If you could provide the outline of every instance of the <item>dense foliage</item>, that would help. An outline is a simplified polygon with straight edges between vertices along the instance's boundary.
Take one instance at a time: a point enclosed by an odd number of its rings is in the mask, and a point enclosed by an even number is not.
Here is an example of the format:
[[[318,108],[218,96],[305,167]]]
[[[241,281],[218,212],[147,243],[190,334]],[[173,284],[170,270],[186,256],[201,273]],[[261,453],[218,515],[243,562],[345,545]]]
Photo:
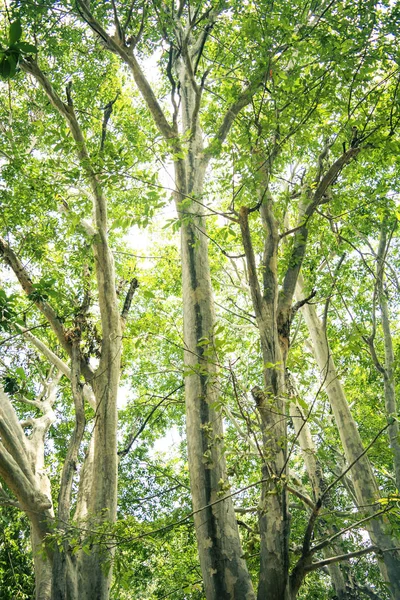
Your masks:
[[[313,513],[312,546],[330,540],[312,555],[321,568],[308,568],[297,598],[395,598],[379,567],[386,549],[369,540],[370,509],[360,503],[343,437],[325,385],[328,376],[316,361],[305,310],[316,309],[352,415],[371,465],[379,496],[372,502],[396,548],[400,548],[397,410],[393,410],[399,378],[399,166],[400,80],[398,44],[400,9],[394,2],[335,0],[177,2],[107,2],[19,0],[1,4],[0,41],[0,199],[1,207],[0,378],[25,434],[30,440],[50,385],[56,381],[53,420],[44,440],[45,466],[56,516],[48,540],[53,549],[66,543],[72,555],[102,547],[103,569],[112,569],[111,599],[205,599],[194,529],[185,427],[185,381],[194,371],[184,360],[181,268],[179,228],[193,225],[207,239],[216,316],[213,334],[198,340],[197,374],[204,375],[204,360],[216,365],[214,410],[224,418],[223,447],[229,481],[221,479],[216,502],[232,493],[244,558],[256,589],[260,570],[260,493],[264,466],[270,458],[255,390],[265,388],[266,373],[277,372],[290,383],[279,393],[288,435],[282,441],[287,459],[277,493],[287,489],[290,527],[288,552],[292,571],[304,551]],[[49,305],[71,341],[79,324],[81,362],[96,370],[101,359],[103,330],[94,242],[91,171],[100,182],[108,210],[108,241],[115,263],[117,302],[126,322],[122,336],[121,379],[118,400],[118,499],[117,520],[82,523],[75,519],[80,474],[96,423],[96,409],[84,402],[85,421],[71,491],[70,522],[57,522],[61,476],[76,429],[76,393],[49,354],[41,352],[40,342],[66,364],[73,360],[57,337],[43,307]],[[195,40],[203,45],[191,72],[193,87],[202,91],[198,119],[210,161],[202,194],[180,198],[177,214],[173,163],[190,154],[193,130],[182,127],[179,109],[183,94],[172,66],[184,49],[183,32],[188,23]],[[34,579],[28,519],[2,470],[0,453],[0,594],[2,598],[32,598]],[[301,271],[287,324],[288,354],[282,362],[265,362],[251,279],[258,276],[264,297],[268,297],[268,268],[274,262],[281,295],[298,266]],[[177,123],[178,138],[165,137],[122,54],[109,48],[123,42],[141,66],[169,123]],[[78,140],[43,84],[43,77],[78,122],[88,154],[83,160]],[[347,595],[338,595],[327,558],[344,555],[337,563]],[[31,279],[31,287],[24,286],[6,254],[11,247]],[[307,464],[307,454],[316,459],[322,474],[320,493]],[[278,240],[276,257],[266,257],[275,223]],[[197,226],[196,206],[201,206],[208,227]],[[243,208],[246,212],[251,249],[245,247]],[[299,441],[306,428],[313,443],[307,448]],[[204,448],[203,462],[211,461],[211,449]],[[233,106],[236,118],[224,133]],[[1,429],[0,442],[11,453]],[[131,292],[129,314],[123,312]],[[257,271],[251,273],[251,251]],[[100,23],[107,39],[92,23]]]

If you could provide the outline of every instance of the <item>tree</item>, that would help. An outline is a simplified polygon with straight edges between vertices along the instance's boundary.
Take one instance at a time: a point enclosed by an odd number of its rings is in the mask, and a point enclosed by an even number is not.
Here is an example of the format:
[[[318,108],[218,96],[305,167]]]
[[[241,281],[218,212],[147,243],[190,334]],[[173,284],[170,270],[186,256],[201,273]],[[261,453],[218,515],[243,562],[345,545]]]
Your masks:
[[[117,522],[117,401],[124,339],[124,369],[132,369],[135,360],[148,363],[148,348],[138,345],[138,357],[128,339],[135,326],[126,322],[139,280],[130,265],[113,258],[113,252],[128,252],[120,236],[135,223],[147,225],[162,202],[156,191],[161,184],[149,166],[154,150],[174,166],[173,193],[181,236],[183,334],[187,453],[197,546],[206,599],[254,597],[252,562],[244,559],[224,446],[223,417],[241,433],[257,456],[249,461],[252,477],[242,487],[261,487],[258,515],[260,542],[258,598],[295,599],[307,575],[328,566],[338,595],[347,598],[354,583],[335,564],[375,552],[392,597],[398,596],[398,545],[395,533],[387,533],[386,514],[395,504],[382,505],[381,493],[366,454],[380,435],[364,446],[339,384],[330,385],[337,377],[326,335],[310,303],[313,294],[300,292],[297,305],[293,300],[301,269],[316,257],[315,244],[323,244],[314,225],[316,215],[330,223],[333,238],[323,251],[332,254],[339,237],[331,211],[341,206],[353,183],[366,178],[368,150],[377,173],[396,138],[397,104],[396,58],[390,40],[397,23],[396,11],[368,1],[362,8],[358,3],[257,3],[172,3],[112,3],[95,6],[80,0],[75,3],[14,4],[8,40],[3,49],[0,70],[7,84],[2,110],[13,123],[4,129],[4,173],[6,204],[10,216],[1,239],[1,253],[26,295],[15,294],[15,281],[9,282],[2,298],[3,328],[11,340],[22,336],[52,367],[34,367],[36,359],[23,345],[23,359],[33,379],[27,397],[17,354],[4,376],[5,391],[35,411],[22,426],[23,411],[2,394],[1,477],[31,521],[37,598],[109,598],[115,549],[127,543]],[[262,352],[252,377],[256,414],[250,418],[242,411],[236,371],[229,365],[230,399],[239,405],[232,412],[225,397],[224,361],[229,355],[216,320],[213,290],[219,292],[214,273],[242,274],[236,260],[224,246],[243,244],[248,289],[236,291],[236,304],[247,306],[250,295],[257,331],[247,334],[243,344],[258,343]],[[324,478],[310,428],[317,396],[309,409],[286,372],[292,351],[291,327],[302,307],[325,388],[330,400],[348,464],[332,478]],[[75,421],[62,462],[59,490],[51,492],[51,480],[43,474],[46,438],[53,422],[57,389],[71,409]],[[339,514],[333,527],[325,513],[335,504],[336,487],[349,476],[359,510],[370,504],[369,512],[348,525]],[[293,486],[290,469],[298,442],[308,471],[307,490]],[[137,434],[130,433],[120,455],[125,457],[172,390],[165,390],[156,406],[143,416]],[[371,546],[347,545],[341,533],[368,527]],[[147,77],[142,63],[157,54],[161,72],[156,85]],[[301,501],[302,511],[290,524],[288,492]],[[151,335],[151,322],[145,322],[135,335]],[[125,302],[118,301],[119,276],[126,291]],[[209,246],[210,238],[222,253],[216,260]],[[48,226],[39,215],[45,208],[52,216]],[[29,214],[39,225],[33,241]],[[24,93],[14,90],[14,80],[24,82]],[[221,196],[211,209],[206,198]],[[46,321],[41,323],[32,312],[33,306]],[[48,133],[40,123],[45,117],[50,124]],[[79,485],[73,473],[80,461]],[[149,289],[146,300],[151,303],[155,292]],[[85,424],[93,418],[91,437]],[[232,164],[235,190],[230,190]],[[63,272],[62,253],[69,257]],[[313,543],[317,529],[323,540]],[[22,41],[22,32],[36,44]],[[375,294],[383,299],[382,283]],[[227,219],[222,227],[212,220]],[[172,352],[159,343],[167,357]]]

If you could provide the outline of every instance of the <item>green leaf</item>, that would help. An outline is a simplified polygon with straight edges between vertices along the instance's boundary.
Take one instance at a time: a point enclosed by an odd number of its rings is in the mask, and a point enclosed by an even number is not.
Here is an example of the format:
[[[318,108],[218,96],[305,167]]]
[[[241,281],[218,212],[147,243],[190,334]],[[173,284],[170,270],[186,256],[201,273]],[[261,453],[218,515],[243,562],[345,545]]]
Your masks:
[[[8,60],[8,57],[4,57],[1,61],[0,64],[0,77],[5,80],[7,80],[10,76],[10,70],[11,72],[10,64]]]
[[[10,24],[9,33],[9,41],[10,45],[15,43],[18,42],[21,37],[22,33],[22,29],[20,20],[18,19],[16,20]]]
[[[14,76],[16,72],[18,64],[18,57],[19,56],[14,53],[7,55],[7,59],[10,66],[9,75],[8,77],[10,78]]]
[[[148,290],[144,290],[146,291],[143,291],[143,296],[146,298],[155,298],[155,294],[152,292]]]
[[[304,411],[308,411],[309,408],[307,402],[303,399],[300,397],[298,397],[297,400],[297,402]]]
[[[33,45],[29,43],[25,42],[19,42],[17,45],[18,48],[21,52],[26,53],[33,53],[33,54],[38,52],[37,48]]]
[[[15,370],[16,374],[20,377],[20,379],[26,380],[26,375],[24,369],[21,367],[17,367]]]

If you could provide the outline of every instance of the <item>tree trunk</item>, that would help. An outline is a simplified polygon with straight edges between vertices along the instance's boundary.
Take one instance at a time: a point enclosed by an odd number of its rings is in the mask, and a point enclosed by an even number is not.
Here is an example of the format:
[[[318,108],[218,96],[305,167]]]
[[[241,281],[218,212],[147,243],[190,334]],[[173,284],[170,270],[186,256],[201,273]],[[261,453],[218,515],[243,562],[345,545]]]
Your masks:
[[[276,600],[289,598],[288,583],[289,562],[288,557],[289,520],[287,504],[287,491],[284,482],[286,471],[286,457],[287,453],[286,440],[286,404],[283,398],[285,384],[283,371],[284,367],[278,339],[277,330],[271,333],[271,327],[265,325],[264,318],[259,324],[263,359],[264,365],[278,365],[274,367],[264,368],[264,384],[266,392],[261,400],[255,395],[258,410],[260,414],[263,437],[263,456],[262,477],[265,481],[262,486],[261,507],[259,514],[260,540],[261,547],[260,558],[260,575],[258,591],[258,600],[268,598]],[[275,339],[274,343],[270,342]]]
[[[239,218],[243,244],[245,252],[251,296],[259,330],[263,362],[264,392],[256,388],[252,390],[261,419],[261,426],[263,438],[262,490],[259,515],[260,541],[260,573],[257,600],[289,600],[289,557],[288,550],[289,528],[289,518],[287,506],[287,492],[285,482],[287,467],[286,461],[287,447],[286,430],[287,426],[284,377],[287,346],[287,340],[283,340],[278,330],[277,233],[276,223],[269,205],[266,201],[261,207],[261,214],[264,228],[266,232],[263,265],[263,295],[261,291],[248,222],[248,210],[245,206],[240,209]]]
[[[372,514],[380,507],[375,503],[379,498],[379,491],[367,455],[363,455],[364,449],[357,426],[350,412],[343,388],[337,374],[335,366],[323,326],[313,305],[305,304],[302,309],[312,342],[313,351],[320,372],[320,376],[331,405],[348,464],[354,463],[350,471],[358,503],[362,510]],[[397,550],[389,551],[390,548],[395,548],[399,546],[398,541],[389,534],[390,526],[385,517],[377,517],[366,524],[372,543],[384,550],[382,559],[378,561],[383,578],[389,583],[391,595],[396,600],[400,599],[400,556]],[[304,299],[304,285],[301,277],[298,278],[297,293],[298,299]]]
[[[95,380],[93,387],[97,403],[96,422],[94,437],[93,474],[88,509],[89,518],[95,518],[95,523],[108,522],[113,523],[116,517],[117,499],[117,398],[120,370],[120,344],[121,338],[117,338],[117,342],[114,346],[114,353],[110,349],[110,355],[100,361],[99,374]],[[111,582],[112,571],[111,567],[112,553],[105,548],[95,545],[89,555],[82,552],[80,558],[79,600],[108,600]]]
[[[215,317],[203,205],[195,201],[188,202],[188,198],[201,200],[207,163],[203,155],[202,134],[197,124],[196,133],[192,136],[186,158],[176,161],[175,168],[177,193],[176,200],[178,213],[181,219],[181,243],[185,360],[186,375],[185,379],[186,421],[189,469],[198,551],[207,600],[253,600],[255,596],[241,547],[236,517],[227,479],[223,442],[222,413],[215,406],[219,398],[216,357],[213,345]],[[181,74],[182,124],[185,133],[189,131],[194,108],[194,94],[184,69]],[[221,494],[226,495],[226,499],[221,502]],[[191,214],[190,219],[186,215],[187,211]],[[185,210],[180,204],[184,201]]]
[[[35,600],[51,600],[52,588],[52,563],[51,561],[44,551],[43,544],[43,539],[40,538],[31,525],[31,542],[34,565],[35,581]]]

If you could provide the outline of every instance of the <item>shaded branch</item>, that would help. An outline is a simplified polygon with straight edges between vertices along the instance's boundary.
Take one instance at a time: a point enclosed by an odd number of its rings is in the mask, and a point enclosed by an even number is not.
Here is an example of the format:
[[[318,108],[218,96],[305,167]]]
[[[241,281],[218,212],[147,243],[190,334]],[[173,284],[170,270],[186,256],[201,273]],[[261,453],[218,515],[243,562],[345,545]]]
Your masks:
[[[248,219],[249,209],[243,205],[239,212],[239,220],[242,236],[243,245],[246,257],[248,273],[249,284],[253,301],[253,306],[256,308],[257,316],[262,313],[263,303],[264,302],[257,273],[257,269],[253,246],[251,240],[251,236]]]
[[[119,95],[118,91],[115,99],[106,104],[104,108],[104,113],[102,125],[102,130],[100,146],[101,153],[104,149],[104,145],[106,137],[107,129],[108,122],[111,116],[113,110],[113,106],[117,100]]]
[[[80,352],[79,348],[80,338],[78,337],[73,340],[73,348],[71,364],[71,387],[75,410],[75,426],[71,436],[62,472],[58,502],[58,517],[64,521],[68,521],[69,519],[73,478],[76,471],[79,450],[83,437],[85,426],[85,421],[84,402],[82,386],[80,382]]]
[[[361,150],[357,147],[353,147],[342,154],[333,164],[322,178],[309,203],[303,203],[299,218],[299,227],[295,234],[293,247],[289,261],[289,266],[285,275],[279,301],[279,312],[284,313],[289,313],[298,277],[305,253],[306,246],[308,235],[308,221],[320,204],[325,201],[325,195],[329,187],[334,183],[344,166],[348,164]]]
[[[124,323],[126,322],[130,309],[134,293],[139,286],[138,280],[135,278],[133,278],[130,283],[130,284],[124,303],[123,309],[121,315],[121,317]]]

